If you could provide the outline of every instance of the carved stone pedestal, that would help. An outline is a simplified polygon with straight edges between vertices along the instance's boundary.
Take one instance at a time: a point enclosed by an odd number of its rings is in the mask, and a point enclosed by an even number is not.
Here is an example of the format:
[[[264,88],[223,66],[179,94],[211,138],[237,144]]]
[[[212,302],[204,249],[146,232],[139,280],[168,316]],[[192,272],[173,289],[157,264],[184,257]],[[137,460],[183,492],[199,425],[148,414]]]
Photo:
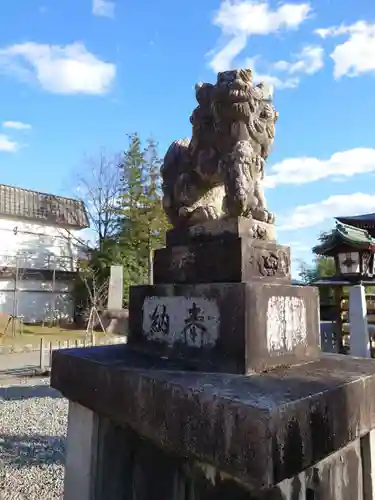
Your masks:
[[[194,283],[241,282],[258,280],[272,282],[291,283],[290,266],[290,251],[288,247],[245,237],[234,237],[225,239],[218,238],[214,240],[201,242],[193,242],[189,244],[169,247],[155,251],[154,262],[154,284],[169,283]]]
[[[316,288],[256,282],[250,283],[225,283],[190,285],[173,285],[137,286],[130,289],[130,313],[128,345],[139,351],[182,361],[187,367],[207,371],[234,373],[247,373],[263,371],[278,366],[296,364],[317,358],[319,354],[319,330],[318,297]]]
[[[310,287],[291,286],[290,263],[290,249],[275,242],[248,236],[272,234],[269,225],[257,221],[238,218],[209,222],[180,231],[175,228],[168,233],[167,247],[156,251],[154,259],[154,286],[133,286],[130,291],[128,344],[138,351],[181,361],[189,369],[243,374],[268,370],[280,366],[288,366],[316,359],[319,353],[319,309],[317,289]]]
[[[212,283],[237,283],[256,280],[284,283],[290,283],[290,251],[288,247],[276,244],[274,240],[275,230],[273,225],[240,217],[220,220],[208,221],[206,223],[181,229],[172,229],[167,234],[167,248],[155,250],[154,261],[154,284],[160,284],[173,283],[177,284]]]
[[[242,217],[231,217],[215,220],[210,220],[202,223],[187,227],[177,228],[173,228],[166,233],[166,246],[184,245],[193,242],[199,242],[215,240],[219,238],[224,239],[242,237],[252,238],[263,241],[271,241],[276,242],[276,234],[275,225],[255,220]]]

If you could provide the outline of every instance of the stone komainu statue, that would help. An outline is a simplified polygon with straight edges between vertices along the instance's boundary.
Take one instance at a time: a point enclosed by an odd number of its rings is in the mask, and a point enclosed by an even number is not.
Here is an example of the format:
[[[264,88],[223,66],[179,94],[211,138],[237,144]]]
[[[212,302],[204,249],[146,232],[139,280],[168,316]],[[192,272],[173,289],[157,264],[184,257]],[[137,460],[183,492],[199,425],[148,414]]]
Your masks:
[[[196,85],[196,97],[198,105],[193,112],[190,120],[192,124],[192,138],[174,141],[166,153],[161,171],[163,183],[163,203],[166,214],[174,227],[181,225],[193,225],[211,219],[242,216],[269,223],[275,222],[273,214],[268,212],[262,186],[264,175],[264,165],[273,144],[277,114],[272,104],[270,90],[263,84],[253,86],[251,69],[240,69],[219,73],[215,85],[207,83]]]

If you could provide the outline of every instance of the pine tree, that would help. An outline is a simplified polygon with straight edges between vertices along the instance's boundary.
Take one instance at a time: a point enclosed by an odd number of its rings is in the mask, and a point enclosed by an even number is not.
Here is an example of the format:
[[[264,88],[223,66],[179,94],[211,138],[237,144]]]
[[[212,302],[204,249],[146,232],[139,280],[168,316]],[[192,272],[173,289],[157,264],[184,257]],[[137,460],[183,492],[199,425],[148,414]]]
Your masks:
[[[119,168],[121,168],[121,193],[119,201],[119,232],[118,239],[123,257],[124,275],[124,281],[127,288],[129,285],[150,282],[152,274],[152,254],[155,249],[163,245],[165,240],[165,232],[168,227],[168,222],[163,210],[161,199],[160,172],[161,159],[158,155],[156,142],[149,138],[144,149],[138,134],[128,135],[129,144]]]
[[[155,249],[165,245],[165,232],[170,227],[162,205],[160,169],[162,162],[157,152],[157,144],[153,139],[149,139],[144,153],[146,176],[144,187],[144,203],[140,214],[143,228],[143,240],[147,248],[148,264],[148,280],[150,284],[152,280],[152,254]]]

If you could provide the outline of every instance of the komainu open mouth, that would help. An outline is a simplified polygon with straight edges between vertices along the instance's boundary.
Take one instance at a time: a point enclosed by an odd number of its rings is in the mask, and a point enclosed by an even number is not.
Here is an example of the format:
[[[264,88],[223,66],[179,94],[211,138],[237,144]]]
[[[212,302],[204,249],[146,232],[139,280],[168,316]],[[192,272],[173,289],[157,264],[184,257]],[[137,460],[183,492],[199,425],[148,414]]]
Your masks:
[[[228,95],[229,99],[233,102],[244,102],[249,100],[250,98],[249,92],[244,90],[230,89],[228,91]]]

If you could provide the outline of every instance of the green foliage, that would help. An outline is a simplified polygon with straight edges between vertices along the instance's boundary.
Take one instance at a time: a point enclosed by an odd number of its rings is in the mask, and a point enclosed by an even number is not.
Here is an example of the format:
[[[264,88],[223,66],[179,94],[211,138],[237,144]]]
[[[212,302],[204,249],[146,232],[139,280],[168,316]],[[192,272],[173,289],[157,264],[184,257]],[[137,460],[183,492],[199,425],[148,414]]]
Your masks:
[[[319,256],[316,257],[312,266],[307,266],[306,263],[302,262],[300,264],[299,276],[304,283],[314,285],[314,282],[320,278],[334,277],[336,271],[334,259],[330,257],[323,257]],[[333,303],[333,296],[334,296],[332,287],[326,286],[319,286],[319,292],[320,300],[321,304],[328,304]]]
[[[335,263],[333,257],[316,256],[311,266],[309,266],[304,262],[300,262],[299,276],[304,283],[314,285],[314,282],[322,278],[334,277],[336,273]],[[333,302],[333,288],[325,285],[319,287],[320,302],[323,304],[328,304]],[[331,232],[323,232],[319,235],[318,239],[320,243],[324,243],[330,236]]]
[[[119,226],[118,241],[124,269],[125,300],[127,300],[129,285],[147,283],[150,271],[152,251],[164,245],[165,233],[169,226],[167,219],[162,206],[161,196],[160,173],[161,160],[157,152],[157,144],[150,138],[143,149],[140,138],[136,133],[128,136],[128,147],[123,155],[123,159],[119,167],[121,171],[121,192],[118,202]]]
[[[312,266],[308,266],[303,262],[300,263],[299,275],[302,281],[307,284],[310,284],[320,278],[333,277],[336,272],[334,259],[329,257],[322,257],[320,256],[315,258]]]

